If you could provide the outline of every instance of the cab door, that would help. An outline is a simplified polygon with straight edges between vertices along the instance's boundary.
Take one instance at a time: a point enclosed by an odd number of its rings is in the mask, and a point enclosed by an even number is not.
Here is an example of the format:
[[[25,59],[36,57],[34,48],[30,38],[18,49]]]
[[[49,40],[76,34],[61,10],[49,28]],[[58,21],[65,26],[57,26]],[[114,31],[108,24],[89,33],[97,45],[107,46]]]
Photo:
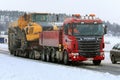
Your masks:
[[[73,41],[75,38],[73,35],[73,28],[72,24],[68,23],[69,24],[65,24],[64,27],[65,40],[64,43],[67,44],[67,48],[72,51],[73,47],[74,46]]]

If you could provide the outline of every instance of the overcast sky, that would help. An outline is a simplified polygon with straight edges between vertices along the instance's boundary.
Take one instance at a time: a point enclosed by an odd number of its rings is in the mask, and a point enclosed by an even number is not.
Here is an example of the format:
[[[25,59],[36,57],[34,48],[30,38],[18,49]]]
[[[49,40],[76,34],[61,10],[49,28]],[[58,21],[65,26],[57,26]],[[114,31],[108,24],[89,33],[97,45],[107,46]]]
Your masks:
[[[0,10],[18,10],[22,11],[37,12],[42,12],[59,13],[65,13],[70,14],[75,13],[79,13],[83,15],[89,14],[92,13],[96,14],[96,16],[97,16],[103,20],[107,21],[107,20],[113,23],[114,22],[120,24],[120,0],[0,0]]]

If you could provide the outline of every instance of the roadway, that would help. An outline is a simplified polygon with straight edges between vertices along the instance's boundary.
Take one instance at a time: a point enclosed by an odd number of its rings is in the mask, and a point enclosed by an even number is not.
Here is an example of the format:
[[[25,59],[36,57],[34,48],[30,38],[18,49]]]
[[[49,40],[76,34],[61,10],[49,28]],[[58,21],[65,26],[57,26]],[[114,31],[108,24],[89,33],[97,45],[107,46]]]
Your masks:
[[[120,63],[114,64],[111,63],[109,56],[109,52],[104,53],[106,54],[106,59],[102,61],[101,65],[97,66],[93,65],[91,61],[80,62],[79,64],[71,65],[67,66],[69,67],[80,68],[90,70],[101,72],[105,73],[109,73],[115,75],[120,75]],[[0,50],[0,54],[3,54],[10,57],[14,57],[15,56],[11,56],[7,50],[6,51],[4,50]],[[58,65],[62,65],[63,64],[51,63],[46,62],[35,60],[27,59],[28,60],[40,62],[48,64]],[[16,59],[22,59],[24,58],[19,57]],[[25,59],[26,61],[26,57]],[[64,64],[63,66],[65,66]]]

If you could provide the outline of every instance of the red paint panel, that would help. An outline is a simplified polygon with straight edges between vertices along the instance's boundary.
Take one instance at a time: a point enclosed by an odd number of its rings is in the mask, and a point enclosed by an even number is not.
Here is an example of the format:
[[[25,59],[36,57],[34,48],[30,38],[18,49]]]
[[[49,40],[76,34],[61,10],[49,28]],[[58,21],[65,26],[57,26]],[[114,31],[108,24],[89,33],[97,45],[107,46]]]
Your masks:
[[[95,22],[100,23],[102,23],[102,20],[100,19],[82,19],[78,18],[80,19],[71,18],[67,18],[64,22],[64,24],[71,23],[79,23],[83,22],[86,23],[91,23],[91,24]]]
[[[41,40],[43,37],[43,39],[42,43],[43,41],[42,45],[44,46],[47,46],[58,47],[59,43],[59,31],[43,31],[42,34]]]

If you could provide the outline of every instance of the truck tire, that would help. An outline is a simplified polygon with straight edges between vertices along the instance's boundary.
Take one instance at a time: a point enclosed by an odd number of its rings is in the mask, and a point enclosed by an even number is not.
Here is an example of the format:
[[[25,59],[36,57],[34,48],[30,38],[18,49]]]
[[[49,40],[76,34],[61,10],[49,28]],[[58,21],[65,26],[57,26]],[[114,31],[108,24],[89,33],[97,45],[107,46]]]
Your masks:
[[[100,65],[101,64],[101,60],[93,60],[93,64],[96,65]]]
[[[117,62],[115,59],[115,58],[112,54],[111,58],[112,64],[116,64]]]
[[[70,64],[69,63],[69,59],[67,51],[64,51],[63,63],[66,65]]]

